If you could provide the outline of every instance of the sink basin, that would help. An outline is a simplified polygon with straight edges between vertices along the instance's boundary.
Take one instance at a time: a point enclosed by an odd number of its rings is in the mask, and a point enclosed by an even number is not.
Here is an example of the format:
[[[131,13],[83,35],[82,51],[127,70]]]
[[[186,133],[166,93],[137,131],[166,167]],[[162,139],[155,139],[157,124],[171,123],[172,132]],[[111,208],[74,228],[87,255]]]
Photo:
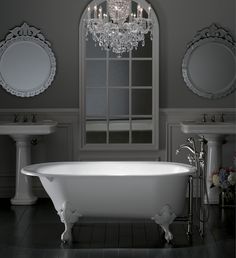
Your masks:
[[[236,123],[234,122],[205,122],[189,121],[185,121],[180,123],[181,127],[181,130],[185,133],[193,133],[201,135],[211,134],[224,135],[232,134],[236,134]]]
[[[0,125],[0,135],[42,135],[49,134],[55,132],[57,124],[57,122],[49,120],[44,120],[33,123],[31,122],[15,122],[17,123],[9,122],[1,122]]]

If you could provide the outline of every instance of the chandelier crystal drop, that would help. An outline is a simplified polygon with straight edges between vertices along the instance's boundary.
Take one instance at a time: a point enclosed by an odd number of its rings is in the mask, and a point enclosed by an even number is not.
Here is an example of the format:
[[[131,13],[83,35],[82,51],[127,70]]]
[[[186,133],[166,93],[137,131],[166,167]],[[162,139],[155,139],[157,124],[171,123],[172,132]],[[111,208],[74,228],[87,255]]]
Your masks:
[[[132,0],[107,0],[107,12],[103,12],[102,6],[94,5],[92,9],[89,5],[87,11],[87,18],[83,21],[85,21],[85,31],[87,41],[88,39],[88,33],[90,33],[93,39],[102,49],[106,50],[110,50],[120,56],[124,53],[138,48],[139,41],[143,47],[145,44],[145,34],[148,34],[150,31],[150,37],[152,40],[152,30],[153,22],[151,16],[151,8],[149,5],[147,12],[143,9],[139,3],[137,6],[136,12],[131,12],[131,6]],[[148,16],[144,19],[144,13]]]

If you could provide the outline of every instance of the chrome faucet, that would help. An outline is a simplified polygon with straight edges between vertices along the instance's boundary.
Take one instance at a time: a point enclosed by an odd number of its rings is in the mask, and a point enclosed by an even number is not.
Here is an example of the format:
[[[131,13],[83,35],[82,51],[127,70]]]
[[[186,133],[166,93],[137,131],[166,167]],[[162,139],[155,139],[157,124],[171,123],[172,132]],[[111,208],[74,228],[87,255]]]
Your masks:
[[[191,165],[194,163],[195,163],[195,166],[198,167],[199,155],[199,154],[196,150],[196,148],[195,141],[193,137],[191,137],[186,140],[190,143],[188,144],[181,144],[179,148],[176,150],[176,154],[177,156],[182,149],[186,149],[190,151],[193,155],[194,156],[188,155],[188,160]]]
[[[180,154],[178,153],[183,149],[187,149],[193,153],[195,156],[196,153],[193,148],[194,147],[189,146],[191,145],[185,144],[181,144],[179,148],[176,150],[176,154]]]
[[[194,156],[194,158],[195,162],[200,161],[204,161],[205,153],[204,148],[204,144],[208,143],[207,142],[204,137],[202,137],[199,139],[200,143],[200,151],[199,153],[196,149],[196,146],[195,141],[193,137],[191,137],[186,140],[193,146],[191,146],[188,144],[181,144],[179,148],[176,151],[176,155],[179,154],[180,150],[184,149],[188,149]]]
[[[176,150],[176,154],[177,154],[181,151],[180,150],[184,149],[188,149],[191,153],[192,151],[192,154],[196,155],[197,152],[196,151],[195,142],[193,137],[188,138],[187,141],[193,146],[191,146],[188,144],[181,144],[179,148]]]

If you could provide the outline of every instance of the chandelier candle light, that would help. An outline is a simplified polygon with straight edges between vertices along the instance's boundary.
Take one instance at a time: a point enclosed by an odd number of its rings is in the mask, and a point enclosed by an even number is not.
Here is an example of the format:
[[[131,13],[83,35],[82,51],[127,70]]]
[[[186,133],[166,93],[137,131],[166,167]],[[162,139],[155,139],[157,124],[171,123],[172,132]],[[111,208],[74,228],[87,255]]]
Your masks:
[[[144,18],[144,10],[139,3],[137,6],[136,14],[131,12],[131,8],[132,0],[107,0],[107,13],[103,12],[102,6],[98,6],[95,4],[92,12],[90,6],[88,6],[87,11],[87,19],[85,19],[85,28],[86,38],[88,41],[88,33],[91,33],[92,38],[102,49],[106,50],[110,50],[120,56],[124,53],[138,48],[139,43],[140,41],[143,47],[145,44],[145,34],[148,34],[150,31],[150,37],[152,40],[152,31],[153,21],[151,17],[151,6],[149,5],[147,13],[147,18]]]

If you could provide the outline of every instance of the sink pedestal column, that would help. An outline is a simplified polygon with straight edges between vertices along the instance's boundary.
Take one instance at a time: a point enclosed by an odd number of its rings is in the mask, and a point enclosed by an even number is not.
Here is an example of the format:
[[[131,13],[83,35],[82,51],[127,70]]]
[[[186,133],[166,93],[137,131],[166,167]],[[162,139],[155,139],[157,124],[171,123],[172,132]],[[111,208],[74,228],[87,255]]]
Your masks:
[[[16,181],[15,194],[14,198],[11,199],[11,204],[16,205],[30,205],[35,203],[37,199],[38,198],[34,196],[32,192],[32,180],[30,176],[23,175],[21,172],[21,168],[26,167],[24,166],[30,165],[31,161],[31,154],[30,137],[26,135],[11,135],[11,137],[15,140],[16,144]]]
[[[211,184],[212,176],[212,172],[216,170],[217,171],[222,165],[222,145],[224,138],[222,135],[212,135],[214,134],[209,135],[205,134],[204,137],[207,141],[207,158],[206,179],[206,183],[207,191],[209,199],[209,204],[218,204],[219,202],[219,191],[218,187],[216,187],[210,188]],[[206,202],[206,197],[205,199],[205,204]]]

